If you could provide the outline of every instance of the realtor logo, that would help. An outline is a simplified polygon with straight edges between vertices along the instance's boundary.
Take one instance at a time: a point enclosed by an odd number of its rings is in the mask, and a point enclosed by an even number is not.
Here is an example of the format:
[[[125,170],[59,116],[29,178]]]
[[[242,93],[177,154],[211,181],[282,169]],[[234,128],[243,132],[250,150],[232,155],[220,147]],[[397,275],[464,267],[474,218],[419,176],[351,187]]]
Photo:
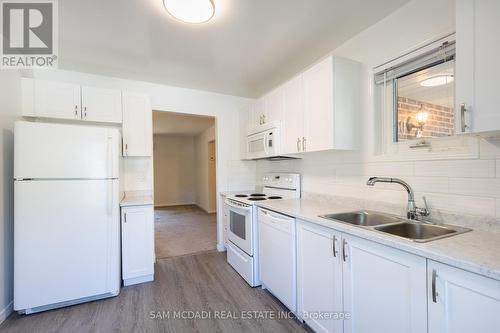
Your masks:
[[[57,4],[56,0],[33,0],[29,1],[13,0],[0,0],[1,8],[2,28],[1,35],[2,39],[1,44],[1,67],[18,69],[23,68],[57,68]]]

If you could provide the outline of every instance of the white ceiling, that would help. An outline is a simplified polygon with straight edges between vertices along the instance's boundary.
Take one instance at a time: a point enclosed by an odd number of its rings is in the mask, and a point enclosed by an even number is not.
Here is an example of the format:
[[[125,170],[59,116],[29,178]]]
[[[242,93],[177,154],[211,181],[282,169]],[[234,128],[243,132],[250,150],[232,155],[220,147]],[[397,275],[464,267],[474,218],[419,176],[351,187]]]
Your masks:
[[[153,135],[174,135],[195,136],[201,133],[210,127],[215,125],[215,120],[213,117],[209,117],[190,115],[169,112],[153,111]]]
[[[59,68],[218,92],[248,97],[256,97],[295,74],[335,48],[354,35],[383,18],[410,0],[214,0],[216,7],[215,17],[208,23],[197,25],[184,24],[170,17],[164,9],[161,0],[59,0],[60,53]]]

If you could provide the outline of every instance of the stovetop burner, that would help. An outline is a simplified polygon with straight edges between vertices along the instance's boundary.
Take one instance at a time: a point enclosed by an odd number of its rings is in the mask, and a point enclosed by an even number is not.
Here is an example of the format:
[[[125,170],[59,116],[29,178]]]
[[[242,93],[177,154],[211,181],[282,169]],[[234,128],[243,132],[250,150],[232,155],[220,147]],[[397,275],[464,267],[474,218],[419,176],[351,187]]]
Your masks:
[[[242,194],[238,194],[234,196],[240,198],[244,198],[248,197],[248,195]]]
[[[278,196],[269,196],[271,197],[267,197],[267,199],[284,199],[282,197]]]
[[[253,198],[248,198],[248,200],[253,201],[258,201],[267,200],[266,198],[260,197],[251,197]]]
[[[250,194],[251,197],[265,197],[266,195],[267,194],[257,193],[253,193],[255,194]]]

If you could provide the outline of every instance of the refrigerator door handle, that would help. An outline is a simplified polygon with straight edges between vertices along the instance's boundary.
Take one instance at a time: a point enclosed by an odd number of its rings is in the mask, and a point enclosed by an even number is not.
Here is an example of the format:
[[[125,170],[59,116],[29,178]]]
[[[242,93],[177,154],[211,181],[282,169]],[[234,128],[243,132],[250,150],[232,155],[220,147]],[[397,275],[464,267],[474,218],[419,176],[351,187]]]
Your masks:
[[[114,178],[113,172],[114,174],[113,155],[113,147],[112,142],[113,144],[113,138],[112,136],[108,136],[107,139],[107,164],[106,169],[107,167],[107,172],[108,178]]]
[[[108,193],[107,212],[108,216],[112,216],[113,214],[113,208],[114,194],[113,196],[114,188],[114,181],[112,180],[107,180],[108,182]]]

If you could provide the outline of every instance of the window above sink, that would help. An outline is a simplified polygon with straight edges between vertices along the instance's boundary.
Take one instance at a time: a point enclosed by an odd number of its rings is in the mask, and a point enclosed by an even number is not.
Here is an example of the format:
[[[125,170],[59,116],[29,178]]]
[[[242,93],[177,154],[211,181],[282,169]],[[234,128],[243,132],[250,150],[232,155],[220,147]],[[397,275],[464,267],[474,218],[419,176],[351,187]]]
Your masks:
[[[460,118],[456,116],[455,97],[455,82],[460,79],[455,77],[455,35],[453,34],[419,47],[374,69],[374,104],[377,118],[375,131],[376,135],[376,142],[374,154],[374,160],[425,159],[472,158],[478,157],[478,139],[461,135],[457,135]]]

